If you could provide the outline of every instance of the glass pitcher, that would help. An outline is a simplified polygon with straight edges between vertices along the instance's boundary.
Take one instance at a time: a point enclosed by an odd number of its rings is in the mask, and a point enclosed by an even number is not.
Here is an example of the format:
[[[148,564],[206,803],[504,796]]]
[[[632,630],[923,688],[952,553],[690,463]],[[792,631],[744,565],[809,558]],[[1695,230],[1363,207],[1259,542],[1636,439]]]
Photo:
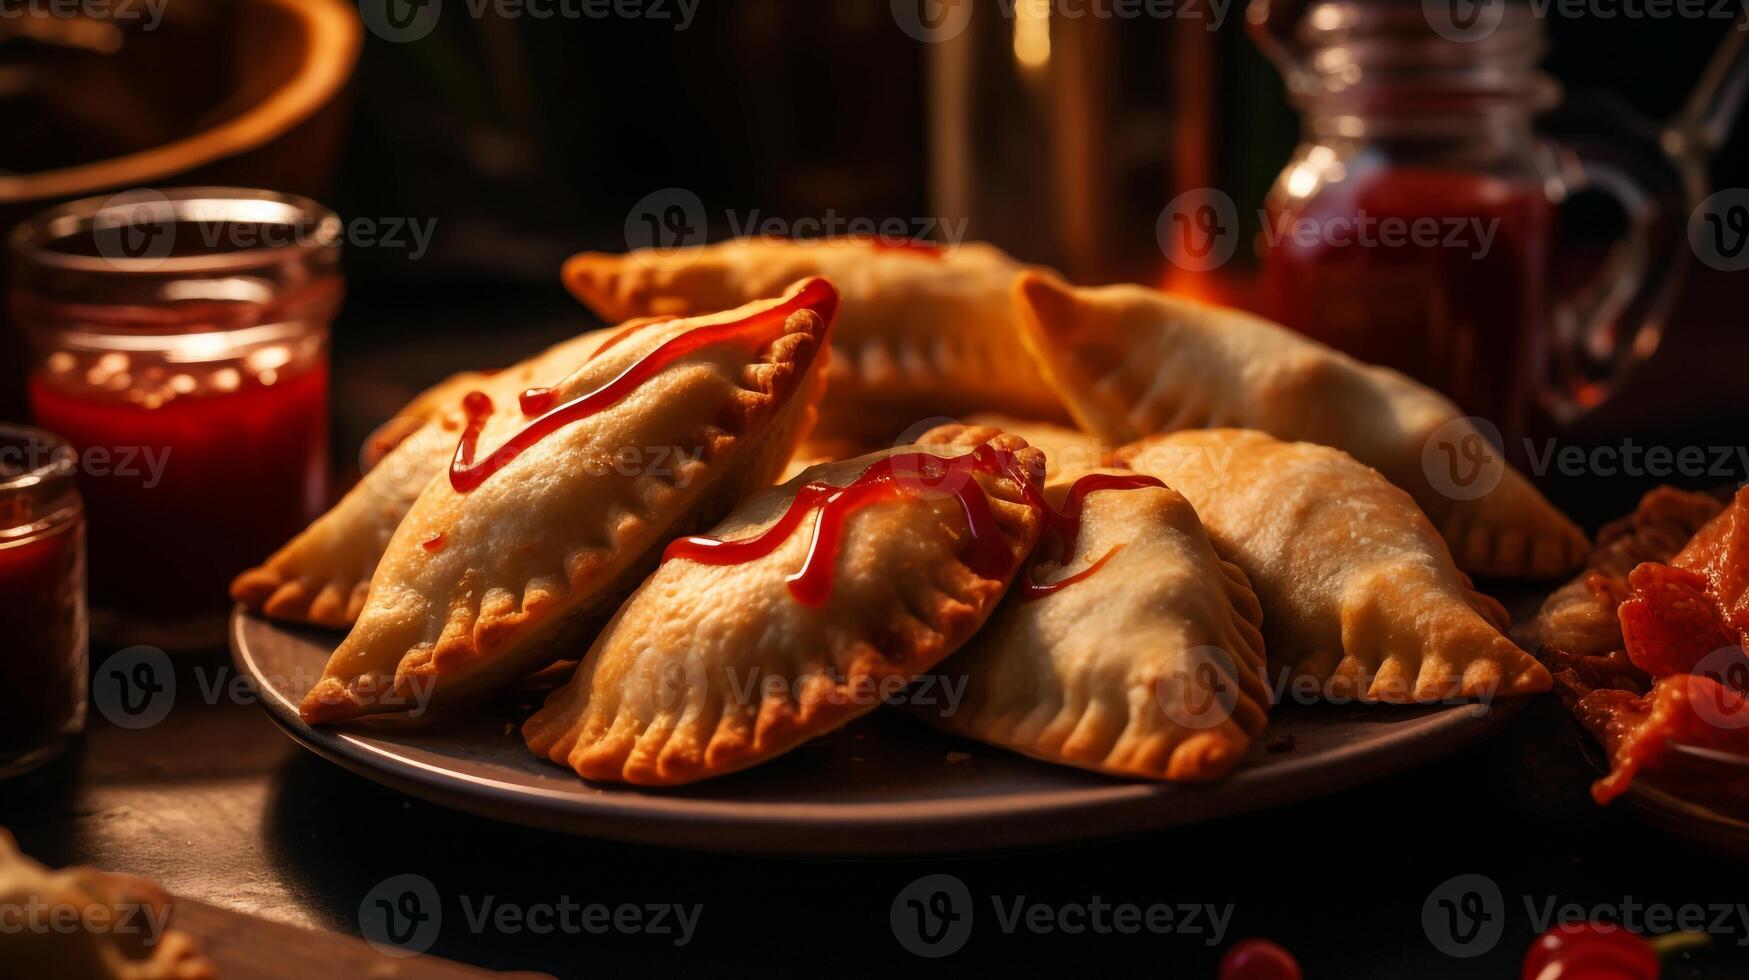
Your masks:
[[[1510,436],[1546,420],[1569,422],[1608,397],[1632,369],[1656,349],[1689,252],[1685,235],[1689,214],[1705,195],[1705,164],[1739,103],[1744,73],[1741,33],[1734,31],[1686,114],[1660,133],[1624,127],[1595,141],[1556,143],[1538,135],[1533,121],[1561,98],[1556,82],[1536,69],[1546,48],[1542,23],[1528,6],[1500,2],[1318,0],[1305,6],[1256,0],[1249,13],[1251,34],[1282,70],[1302,117],[1302,142],[1268,194],[1260,243],[1264,304],[1276,318],[1367,361],[1392,366],[1450,395],[1466,412],[1488,419]],[[1627,217],[1626,229],[1586,287],[1560,297],[1551,288],[1551,261],[1559,252],[1558,207],[1573,195],[1592,192],[1613,196]]]

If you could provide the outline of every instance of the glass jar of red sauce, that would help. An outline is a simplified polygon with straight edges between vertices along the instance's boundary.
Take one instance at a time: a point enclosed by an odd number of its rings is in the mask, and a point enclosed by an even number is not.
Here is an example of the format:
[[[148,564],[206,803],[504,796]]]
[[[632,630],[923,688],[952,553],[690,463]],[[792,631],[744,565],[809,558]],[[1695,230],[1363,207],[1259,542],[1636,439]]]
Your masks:
[[[136,192],[54,208],[19,227],[12,236],[12,312],[34,350],[28,394],[33,421],[64,436],[77,453],[89,524],[93,628],[100,638],[179,649],[221,642],[228,580],[290,537],[321,511],[328,484],[328,330],[342,294],[339,220],[309,199],[251,190],[191,188]]]
[[[87,668],[87,616],[85,586],[85,537],[82,505],[76,479],[76,455],[66,443],[46,432],[26,426],[0,424],[0,635],[5,641],[0,653],[0,778],[22,773],[51,758],[84,727]]]
[[[1682,267],[1684,218],[1692,173],[1656,148],[1560,146],[1539,136],[1533,121],[1560,100],[1558,85],[1536,69],[1546,49],[1542,24],[1528,5],[1322,0],[1298,10],[1260,0],[1251,13],[1253,35],[1281,67],[1303,116],[1303,141],[1269,193],[1260,240],[1262,303],[1274,318],[1366,361],[1396,368],[1447,394],[1464,409],[1513,435],[1548,420],[1565,421],[1596,405],[1658,343],[1662,318]],[[1580,191],[1614,196],[1626,214],[1628,231],[1581,302],[1565,302],[1550,290],[1559,204]]]

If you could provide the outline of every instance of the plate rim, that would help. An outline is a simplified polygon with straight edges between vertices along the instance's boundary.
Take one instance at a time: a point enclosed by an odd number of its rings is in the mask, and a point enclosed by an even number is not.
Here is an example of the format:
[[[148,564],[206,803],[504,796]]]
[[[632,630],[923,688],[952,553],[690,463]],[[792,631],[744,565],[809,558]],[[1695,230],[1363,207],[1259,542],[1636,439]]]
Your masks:
[[[427,801],[494,820],[578,835],[682,849],[790,855],[919,854],[1073,843],[1166,829],[1326,796],[1416,768],[1494,734],[1530,700],[1529,696],[1478,702],[1444,705],[1427,716],[1437,727],[1381,734],[1334,769],[1326,755],[1308,755],[1237,772],[1219,783],[1190,785],[1110,778],[1107,784],[1015,794],[979,794],[942,799],[842,803],[717,800],[663,795],[659,789],[639,787],[621,794],[609,787],[591,796],[503,781],[413,760],[345,730],[317,729],[302,721],[293,702],[260,669],[244,635],[251,622],[278,632],[307,628],[258,616],[238,604],[226,632],[234,665],[257,686],[257,701],[277,726],[302,747],[364,778]],[[950,834],[951,843],[916,833],[946,828],[973,829],[992,821],[1022,818],[1035,825],[1064,817],[1116,812],[1170,801],[1190,805],[1160,809],[1156,819],[1127,820],[1109,828],[1084,828],[1079,820],[1015,843],[1025,832],[983,844]],[[1211,792],[1245,783],[1257,785],[1253,800],[1232,805],[1234,794]],[[687,830],[708,832],[707,840],[687,839]],[[807,831],[833,835],[829,841],[812,841]],[[771,834],[774,829],[795,832],[793,836]],[[863,847],[843,847],[847,839]]]

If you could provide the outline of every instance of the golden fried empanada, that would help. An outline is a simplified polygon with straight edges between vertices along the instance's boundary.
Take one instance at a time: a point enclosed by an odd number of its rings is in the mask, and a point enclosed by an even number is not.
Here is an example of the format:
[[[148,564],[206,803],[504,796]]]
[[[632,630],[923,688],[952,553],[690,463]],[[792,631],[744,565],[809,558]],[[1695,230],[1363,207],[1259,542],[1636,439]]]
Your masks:
[[[1475,591],[1467,577],[1454,566],[1446,545],[1410,496],[1347,454],[1327,446],[1282,442],[1258,432],[1217,428],[1152,437],[1117,451],[1118,464],[1155,476],[1182,492],[1193,504],[1218,552],[1244,569],[1261,602],[1272,676],[1287,667],[1293,694],[1402,703],[1448,698],[1521,694],[1549,689],[1548,670],[1502,634],[1510,625],[1501,604]]]
[[[1474,574],[1546,577],[1571,571],[1589,548],[1581,531],[1515,470],[1451,401],[1397,372],[1364,364],[1264,319],[1134,286],[1076,289],[1043,274],[1027,273],[1015,285],[1025,342],[1080,426],[1118,445],[1164,431],[1232,426],[1264,431],[1283,439],[1313,442],[1341,449],[1409,492],[1443,534],[1461,568]]]
[[[1042,759],[1116,775],[1191,781],[1216,779],[1232,769],[1264,724],[1271,696],[1266,684],[1260,606],[1242,570],[1218,558],[1188,500],[1152,478],[1121,470],[1099,470],[1047,486],[1046,496],[1062,517],[1046,533],[1027,576],[1013,587],[991,621],[966,647],[937,668],[940,691],[962,690],[960,698],[914,709],[924,718],[947,730]]]
[[[448,473],[429,482],[398,527],[374,575],[364,609],[300,708],[307,721],[325,722],[475,695],[567,655],[589,636],[648,570],[667,539],[719,519],[749,489],[768,485],[790,456],[813,416],[824,382],[827,336],[839,299],[829,282],[816,278],[795,285],[787,295],[711,316],[651,323],[617,338],[552,389],[524,392],[518,410],[498,411],[480,394],[467,397],[470,413]]]
[[[374,437],[380,444],[366,447],[365,455],[375,461],[363,478],[332,508],[263,563],[238,575],[231,585],[231,597],[251,609],[277,619],[335,627],[351,626],[362,609],[371,577],[391,537],[419,493],[446,464],[465,423],[464,397],[473,390],[485,392],[499,409],[515,415],[518,393],[530,387],[555,384],[573,371],[615,331],[605,330],[579,335],[498,373],[459,373],[420,394]]]
[[[173,901],[158,885],[143,878],[82,868],[52,871],[21,853],[7,831],[0,829],[0,970],[0,977],[69,980],[211,980],[217,973],[189,934],[169,927]]]
[[[532,750],[591,779],[650,784],[683,783],[747,768],[872,710],[959,646],[984,622],[1039,535],[1046,511],[1038,489],[1043,460],[1020,440],[991,430],[944,427],[926,434],[922,444],[813,468],[786,484],[754,495],[704,539],[683,539],[602,632],[568,685],[553,694],[522,730]]]
[[[650,314],[679,315],[724,308],[771,294],[805,275],[831,278],[844,295],[844,312],[835,333],[830,385],[821,412],[820,434],[847,436],[890,447],[893,436],[920,419],[989,409],[1028,418],[1063,419],[1063,409],[1019,343],[1008,289],[1023,266],[993,246],[975,243],[939,248],[893,248],[855,240],[790,241],[747,239],[694,248],[620,255],[587,253],[571,258],[562,277],[573,293],[607,320]]]

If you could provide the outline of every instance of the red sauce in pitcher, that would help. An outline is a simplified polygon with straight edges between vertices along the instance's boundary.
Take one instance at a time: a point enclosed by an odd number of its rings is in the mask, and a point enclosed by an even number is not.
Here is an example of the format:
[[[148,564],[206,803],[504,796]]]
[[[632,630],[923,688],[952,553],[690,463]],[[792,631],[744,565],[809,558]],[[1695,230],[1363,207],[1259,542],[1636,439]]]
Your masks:
[[[1268,315],[1362,360],[1393,367],[1449,395],[1465,410],[1508,428],[1516,410],[1514,401],[1534,360],[1536,334],[1546,328],[1548,251],[1555,211],[1542,187],[1534,181],[1396,165],[1358,174],[1356,163],[1345,181],[1322,187],[1305,200],[1269,210],[1261,237],[1264,301]]]

